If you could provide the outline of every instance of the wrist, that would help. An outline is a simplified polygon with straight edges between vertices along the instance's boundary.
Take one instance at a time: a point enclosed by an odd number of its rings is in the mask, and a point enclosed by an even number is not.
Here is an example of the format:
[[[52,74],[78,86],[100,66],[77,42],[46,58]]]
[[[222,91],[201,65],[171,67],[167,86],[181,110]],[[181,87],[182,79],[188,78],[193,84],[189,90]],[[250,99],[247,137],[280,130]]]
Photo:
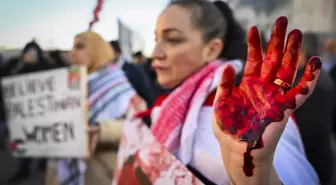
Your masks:
[[[243,154],[233,153],[229,154],[229,152],[222,152],[230,155],[223,156],[223,161],[230,179],[230,184],[243,185],[247,184],[252,185],[281,185],[281,182],[273,165],[273,155],[262,156],[256,155],[252,155],[250,159]]]
[[[230,179],[230,184],[233,185],[243,185],[247,184],[252,185],[282,185],[282,183],[273,165],[270,165],[270,167],[264,166],[263,167],[259,166],[254,167],[252,176],[247,176],[244,172],[243,168],[237,168],[228,170],[228,174]]]

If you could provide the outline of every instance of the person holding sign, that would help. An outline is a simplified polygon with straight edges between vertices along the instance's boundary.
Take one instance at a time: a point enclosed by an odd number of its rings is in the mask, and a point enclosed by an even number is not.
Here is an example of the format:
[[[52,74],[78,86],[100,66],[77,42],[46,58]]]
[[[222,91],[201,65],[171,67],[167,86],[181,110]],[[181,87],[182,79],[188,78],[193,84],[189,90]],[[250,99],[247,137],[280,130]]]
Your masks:
[[[52,63],[45,57],[44,52],[40,46],[33,40],[25,45],[22,51],[21,55],[18,59],[14,59],[5,67],[4,71],[6,76],[11,76],[20,74],[24,74],[38,72],[53,69],[57,67]],[[29,178],[31,173],[30,173],[33,160],[29,158],[19,159],[19,164],[18,169],[15,173],[10,179],[10,182],[16,183],[21,182]],[[41,172],[45,173],[45,159],[39,159],[38,167]],[[2,107],[2,102],[1,105]]]
[[[90,146],[90,151],[92,154],[89,160],[85,161],[82,159],[74,159],[60,160],[56,162],[50,161],[48,165],[45,184],[49,185],[54,184],[65,184],[69,185],[76,184],[83,184],[90,179],[99,184],[99,182],[111,182],[111,179],[105,176],[106,173],[112,173],[113,162],[115,158],[118,144],[117,140],[123,127],[122,120],[128,110],[130,102],[136,97],[136,93],[127,79],[123,71],[111,62],[113,55],[111,48],[103,39],[99,34],[90,31],[79,34],[75,37],[74,44],[71,54],[71,63],[74,65],[86,65],[88,72],[88,105],[89,137],[93,140],[98,142],[97,151],[95,151],[96,146],[96,142],[93,142]],[[99,132],[99,138],[95,137],[91,133]],[[113,121],[105,122],[102,120],[115,120]],[[70,78],[77,78],[75,76]]]
[[[155,32],[156,40],[152,64],[157,74],[157,80],[164,88],[171,89],[170,93],[157,99],[155,106],[143,112],[138,112],[125,122],[124,133],[121,141],[113,184],[120,185],[168,184],[267,185],[296,185],[300,184],[309,185],[319,184],[318,177],[306,158],[298,129],[290,116],[294,110],[302,105],[313,91],[318,78],[321,66],[321,59],[315,56],[309,60],[303,77],[297,86],[291,87],[297,70],[298,57],[302,35],[297,29],[290,32],[285,46],[287,18],[282,16],[275,21],[265,58],[262,54],[260,36],[256,27],[252,27],[248,33],[248,56],[241,82],[235,87],[236,74],[240,72],[242,66],[240,61],[227,59],[227,51],[234,49],[230,41],[231,37],[226,37],[233,31],[228,18],[222,15],[220,10],[230,11],[224,2],[218,1],[214,3],[204,0],[180,0],[171,2],[158,18]],[[148,116],[152,121],[152,125],[147,125],[144,120]]]

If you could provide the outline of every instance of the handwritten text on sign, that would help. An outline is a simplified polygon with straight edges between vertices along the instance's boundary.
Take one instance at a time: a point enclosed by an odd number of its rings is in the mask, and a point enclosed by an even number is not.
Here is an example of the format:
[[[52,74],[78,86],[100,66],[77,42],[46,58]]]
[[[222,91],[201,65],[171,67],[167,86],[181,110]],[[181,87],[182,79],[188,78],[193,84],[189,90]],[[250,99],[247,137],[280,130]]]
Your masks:
[[[86,122],[86,74],[84,68],[79,68],[73,67],[28,74],[2,79],[2,88],[8,124],[12,145],[13,154],[21,154],[21,156],[44,157],[83,157],[87,155],[87,139],[85,134]]]

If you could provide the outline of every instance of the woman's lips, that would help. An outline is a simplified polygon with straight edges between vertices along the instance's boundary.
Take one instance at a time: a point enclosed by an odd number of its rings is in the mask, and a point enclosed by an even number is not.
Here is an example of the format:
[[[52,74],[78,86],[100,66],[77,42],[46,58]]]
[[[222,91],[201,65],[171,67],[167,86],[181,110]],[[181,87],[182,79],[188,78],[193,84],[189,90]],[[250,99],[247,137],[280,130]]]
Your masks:
[[[163,71],[167,68],[163,67],[157,66],[152,66],[153,68],[156,72],[161,71]]]

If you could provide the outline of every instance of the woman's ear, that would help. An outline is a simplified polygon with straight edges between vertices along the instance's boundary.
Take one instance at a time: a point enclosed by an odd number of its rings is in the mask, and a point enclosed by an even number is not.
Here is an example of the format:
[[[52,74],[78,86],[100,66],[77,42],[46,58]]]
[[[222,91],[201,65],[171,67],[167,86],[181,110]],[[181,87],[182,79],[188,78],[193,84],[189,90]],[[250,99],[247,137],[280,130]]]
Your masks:
[[[218,58],[218,57],[222,51],[223,47],[223,43],[221,39],[217,38],[212,40],[207,44],[206,45],[204,49],[204,55],[203,53],[204,58],[204,62],[205,61],[209,62],[214,60]]]

